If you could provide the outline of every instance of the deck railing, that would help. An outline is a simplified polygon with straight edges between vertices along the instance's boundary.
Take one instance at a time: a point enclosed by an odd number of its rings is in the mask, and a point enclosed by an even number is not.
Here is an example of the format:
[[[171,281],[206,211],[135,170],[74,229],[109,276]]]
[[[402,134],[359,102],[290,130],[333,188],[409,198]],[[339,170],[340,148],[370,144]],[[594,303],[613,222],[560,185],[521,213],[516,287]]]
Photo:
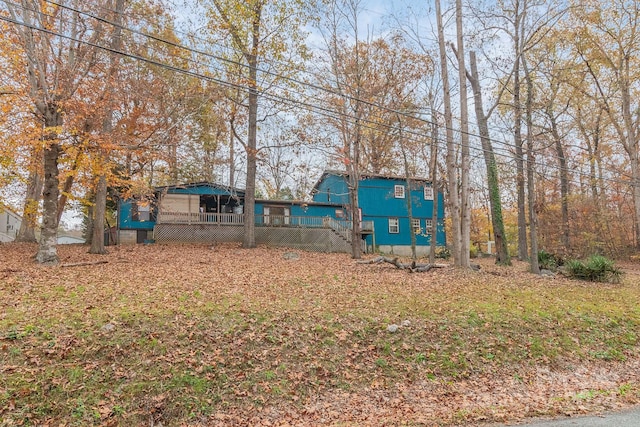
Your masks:
[[[242,225],[244,222],[244,214],[226,213],[195,213],[173,212],[159,212],[157,222],[166,224],[170,223],[183,224],[213,224],[236,225]]]
[[[352,221],[336,219],[329,217],[305,216],[270,215],[255,215],[255,225],[260,226],[295,227],[308,228],[331,228],[346,239],[350,240],[351,234]],[[228,213],[199,213],[167,212],[159,212],[157,219],[157,223],[170,224],[209,224],[232,225],[244,225],[244,214]],[[362,231],[373,231],[373,221],[361,221],[361,227]]]

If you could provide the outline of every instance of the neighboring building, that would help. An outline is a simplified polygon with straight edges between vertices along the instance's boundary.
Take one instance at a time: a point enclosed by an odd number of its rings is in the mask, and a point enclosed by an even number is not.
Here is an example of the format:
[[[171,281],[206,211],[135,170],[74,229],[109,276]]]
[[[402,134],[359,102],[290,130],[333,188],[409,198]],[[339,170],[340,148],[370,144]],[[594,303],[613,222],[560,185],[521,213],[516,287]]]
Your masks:
[[[157,187],[155,194],[147,200],[121,200],[118,205],[118,243],[173,242],[215,242],[242,241],[244,190],[206,182]],[[352,217],[348,194],[347,177],[343,172],[326,171],[314,188],[313,201],[255,200],[256,243],[330,252],[350,252]],[[365,250],[408,255],[411,251],[411,232],[415,233],[418,254],[426,254],[431,243],[431,234],[434,230],[432,221],[433,189],[426,179],[413,179],[411,192],[407,187],[406,180],[396,177],[367,175],[362,177],[359,189],[361,228]],[[438,191],[439,205],[438,223],[435,229],[437,245],[445,245],[443,221],[444,211],[442,194]],[[413,224],[410,228],[407,204],[408,199],[412,201]]]
[[[22,218],[17,214],[4,205],[0,204],[0,242],[9,242],[14,240],[19,229],[21,224]]]
[[[61,234],[59,233],[57,237],[57,244],[85,244],[86,240],[82,237],[77,235],[67,234]]]

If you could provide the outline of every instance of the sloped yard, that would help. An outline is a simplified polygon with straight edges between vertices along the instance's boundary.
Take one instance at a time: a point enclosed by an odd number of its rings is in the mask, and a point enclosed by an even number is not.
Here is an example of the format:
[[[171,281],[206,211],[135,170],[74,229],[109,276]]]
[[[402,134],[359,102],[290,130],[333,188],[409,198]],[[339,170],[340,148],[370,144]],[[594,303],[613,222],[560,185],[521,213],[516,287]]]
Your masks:
[[[485,261],[480,273],[444,268],[413,275],[386,265],[357,265],[345,254],[324,254],[276,249],[245,250],[235,246],[124,246],[111,248],[108,256],[91,256],[82,245],[58,248],[64,264],[102,260],[103,264],[42,268],[30,261],[36,246],[0,244],[0,425],[162,425],[225,426],[296,425],[303,426],[478,425],[520,420],[525,417],[583,413],[614,409],[640,402],[640,275],[626,274],[621,284],[594,284],[558,278],[541,278],[527,273],[525,263],[502,269]]]

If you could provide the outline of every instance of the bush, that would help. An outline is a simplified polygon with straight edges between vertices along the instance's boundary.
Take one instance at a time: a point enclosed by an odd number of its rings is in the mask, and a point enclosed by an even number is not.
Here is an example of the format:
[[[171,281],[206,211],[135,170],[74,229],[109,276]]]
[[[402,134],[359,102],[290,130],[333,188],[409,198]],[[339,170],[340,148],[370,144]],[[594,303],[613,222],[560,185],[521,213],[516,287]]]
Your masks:
[[[556,271],[558,267],[564,265],[564,259],[560,256],[547,252],[544,250],[540,250],[538,253],[538,262],[541,269],[546,269],[552,271]]]
[[[577,260],[569,260],[566,264],[567,272],[568,276],[573,278],[595,282],[609,282],[618,283],[623,274],[622,270],[616,267],[613,261],[605,257],[598,255],[593,255],[585,261]]]
[[[477,258],[480,252],[477,246],[473,245],[471,245],[470,248],[470,258]]]
[[[435,257],[441,259],[447,259],[447,260],[451,257],[451,253],[449,249],[446,247],[437,247],[436,250]]]

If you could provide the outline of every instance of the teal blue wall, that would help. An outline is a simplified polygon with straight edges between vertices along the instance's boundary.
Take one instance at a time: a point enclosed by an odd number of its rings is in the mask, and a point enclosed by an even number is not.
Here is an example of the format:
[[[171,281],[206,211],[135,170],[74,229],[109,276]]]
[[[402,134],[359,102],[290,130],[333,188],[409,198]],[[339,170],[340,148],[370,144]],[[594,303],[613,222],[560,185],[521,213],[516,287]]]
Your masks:
[[[325,174],[317,187],[317,191],[313,196],[314,201],[322,203],[332,203],[346,205],[350,204],[349,199],[349,191],[345,177],[331,174]]]
[[[132,211],[133,205],[137,201],[128,200],[124,200],[119,202],[118,218],[119,224],[119,228],[125,230],[152,230],[155,224],[155,216],[154,212],[151,212],[152,220],[148,221],[134,221],[132,218]]]
[[[257,200],[255,206],[255,215],[264,215],[264,206],[281,206],[290,208],[290,216],[328,217],[326,216],[335,217],[335,210],[342,207],[339,205],[320,205],[310,204],[303,208],[304,203],[299,202],[283,203],[281,201]]]
[[[405,187],[405,198],[394,198],[394,185],[404,185],[404,180],[397,178],[373,178],[364,178],[359,185],[359,201],[363,221],[374,221],[375,245],[411,245],[411,238],[406,196],[410,194]],[[263,215],[265,205],[289,206],[291,216],[336,217],[336,211],[349,205],[349,193],[345,176],[326,174],[316,188],[313,199],[317,204],[304,205],[299,202],[289,202],[261,200],[256,201],[255,210],[256,215]],[[419,219],[423,233],[425,232],[425,219],[431,219],[433,201],[424,199],[424,183],[417,183],[411,191],[412,211],[414,219]],[[127,200],[120,203],[119,216],[119,225],[121,229],[129,229],[152,230],[156,221],[132,221],[132,200]],[[207,185],[182,188],[172,188],[167,191],[175,194],[230,195],[227,189]],[[446,239],[443,223],[444,213],[444,199],[442,193],[438,193],[438,222],[436,236],[436,245],[445,245]],[[399,218],[399,234],[389,233],[389,218]],[[430,237],[418,234],[416,238],[417,245],[431,245]],[[373,236],[367,236],[367,242],[370,246],[373,242]],[[152,212],[152,218],[156,217]]]
[[[405,180],[398,178],[371,177],[361,180],[358,193],[363,221],[374,221],[375,245],[411,245],[410,226],[408,216],[407,197],[410,193],[406,188]],[[318,202],[328,200],[334,203],[349,205],[348,188],[345,176],[339,175],[326,174],[317,186],[313,199]],[[433,200],[424,200],[424,183],[420,182],[413,185],[411,192],[412,210],[412,216],[416,219],[420,219],[421,227],[424,234],[425,228],[425,219],[432,219]],[[436,232],[436,245],[446,245],[446,240],[443,223],[444,213],[444,199],[442,193],[438,193],[438,226]],[[389,233],[388,218],[399,218],[399,233],[395,234]],[[405,185],[405,198],[394,198],[394,192],[395,185]],[[416,244],[421,245],[431,245],[430,237],[416,234]],[[372,237],[367,238],[367,244],[373,244]]]

